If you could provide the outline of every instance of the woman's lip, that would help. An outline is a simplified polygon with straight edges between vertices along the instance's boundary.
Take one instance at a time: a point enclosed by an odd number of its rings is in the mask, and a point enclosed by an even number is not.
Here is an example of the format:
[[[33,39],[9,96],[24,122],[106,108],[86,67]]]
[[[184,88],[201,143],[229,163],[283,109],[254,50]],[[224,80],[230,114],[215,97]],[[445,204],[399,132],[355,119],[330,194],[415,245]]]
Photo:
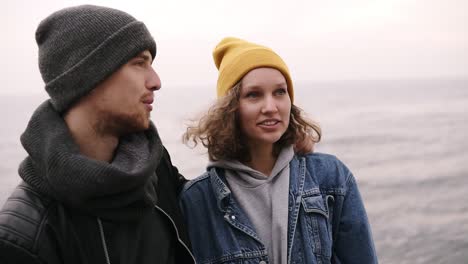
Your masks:
[[[276,119],[268,119],[257,123],[257,125],[268,126],[272,126],[277,124],[281,122],[280,120]],[[272,125],[267,125],[264,123],[268,123],[269,122],[275,123]]]
[[[278,122],[272,125],[259,124],[258,127],[264,131],[269,132],[273,132],[277,131],[280,127],[280,122]]]
[[[281,121],[276,119],[267,119],[269,120],[265,120],[257,124],[260,128],[266,131],[275,131],[280,127]],[[273,124],[265,124],[265,122],[270,122]]]

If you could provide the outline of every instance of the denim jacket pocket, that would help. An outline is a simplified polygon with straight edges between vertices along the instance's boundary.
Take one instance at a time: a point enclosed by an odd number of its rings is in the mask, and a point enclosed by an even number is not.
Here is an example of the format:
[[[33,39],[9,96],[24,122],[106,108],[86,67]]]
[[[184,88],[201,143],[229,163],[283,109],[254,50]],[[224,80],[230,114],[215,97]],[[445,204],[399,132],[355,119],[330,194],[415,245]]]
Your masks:
[[[328,219],[329,215],[328,209],[321,195],[315,195],[313,196],[304,196],[302,199],[302,204],[306,213],[316,213],[321,214]]]
[[[328,218],[330,213],[328,207],[321,194],[315,194],[313,195],[307,195],[302,197],[302,204],[304,211],[304,219],[303,223],[305,226],[303,230],[307,230],[307,234],[304,234],[304,239],[309,240],[312,250],[318,259],[328,259],[331,257],[332,245],[332,236],[331,231],[332,229]],[[323,263],[320,260],[319,263]]]

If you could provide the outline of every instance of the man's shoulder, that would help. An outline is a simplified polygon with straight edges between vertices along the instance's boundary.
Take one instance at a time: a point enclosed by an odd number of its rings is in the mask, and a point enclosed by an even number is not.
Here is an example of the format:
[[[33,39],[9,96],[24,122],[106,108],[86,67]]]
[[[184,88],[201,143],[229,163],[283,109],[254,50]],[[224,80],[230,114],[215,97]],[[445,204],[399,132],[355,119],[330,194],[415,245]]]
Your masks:
[[[24,182],[19,184],[3,206],[2,210],[0,212],[0,242],[4,245],[9,245],[20,248],[29,252],[32,252],[37,245],[42,229],[45,225],[50,208],[55,204],[52,199],[44,196],[36,191],[30,186]]]

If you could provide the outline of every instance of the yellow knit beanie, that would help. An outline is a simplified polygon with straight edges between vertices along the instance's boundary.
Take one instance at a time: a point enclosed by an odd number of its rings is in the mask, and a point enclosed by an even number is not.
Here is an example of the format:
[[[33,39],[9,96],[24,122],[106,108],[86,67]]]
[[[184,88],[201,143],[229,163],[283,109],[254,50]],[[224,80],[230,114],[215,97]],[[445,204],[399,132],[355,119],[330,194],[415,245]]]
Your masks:
[[[232,37],[227,37],[222,40],[215,48],[213,52],[214,61],[219,71],[217,86],[217,94],[218,98],[223,96],[238,82],[250,71],[256,68],[265,67],[274,68],[280,71],[286,79],[288,92],[292,103],[294,95],[292,82],[289,71],[285,63],[274,51],[267,47],[263,46],[240,39]]]

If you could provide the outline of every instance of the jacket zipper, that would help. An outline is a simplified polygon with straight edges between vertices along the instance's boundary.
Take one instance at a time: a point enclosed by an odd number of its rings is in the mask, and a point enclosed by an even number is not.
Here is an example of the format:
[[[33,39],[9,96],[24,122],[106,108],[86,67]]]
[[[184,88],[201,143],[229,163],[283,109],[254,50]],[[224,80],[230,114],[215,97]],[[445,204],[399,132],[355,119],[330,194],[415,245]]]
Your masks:
[[[106,260],[106,263],[109,264],[110,264],[110,260],[108,252],[108,250],[106,242],[103,228],[102,223],[100,219],[101,218],[97,218],[97,220],[99,228],[101,239],[102,245],[103,247]]]
[[[194,263],[196,263],[195,257],[192,254],[190,250],[186,244],[182,241],[179,235],[179,232],[175,223],[173,220],[166,212],[156,205],[154,205],[157,210],[161,212],[165,215],[167,216],[167,217],[171,222],[176,232],[177,237],[180,244],[182,244],[187,251],[191,257]]]

